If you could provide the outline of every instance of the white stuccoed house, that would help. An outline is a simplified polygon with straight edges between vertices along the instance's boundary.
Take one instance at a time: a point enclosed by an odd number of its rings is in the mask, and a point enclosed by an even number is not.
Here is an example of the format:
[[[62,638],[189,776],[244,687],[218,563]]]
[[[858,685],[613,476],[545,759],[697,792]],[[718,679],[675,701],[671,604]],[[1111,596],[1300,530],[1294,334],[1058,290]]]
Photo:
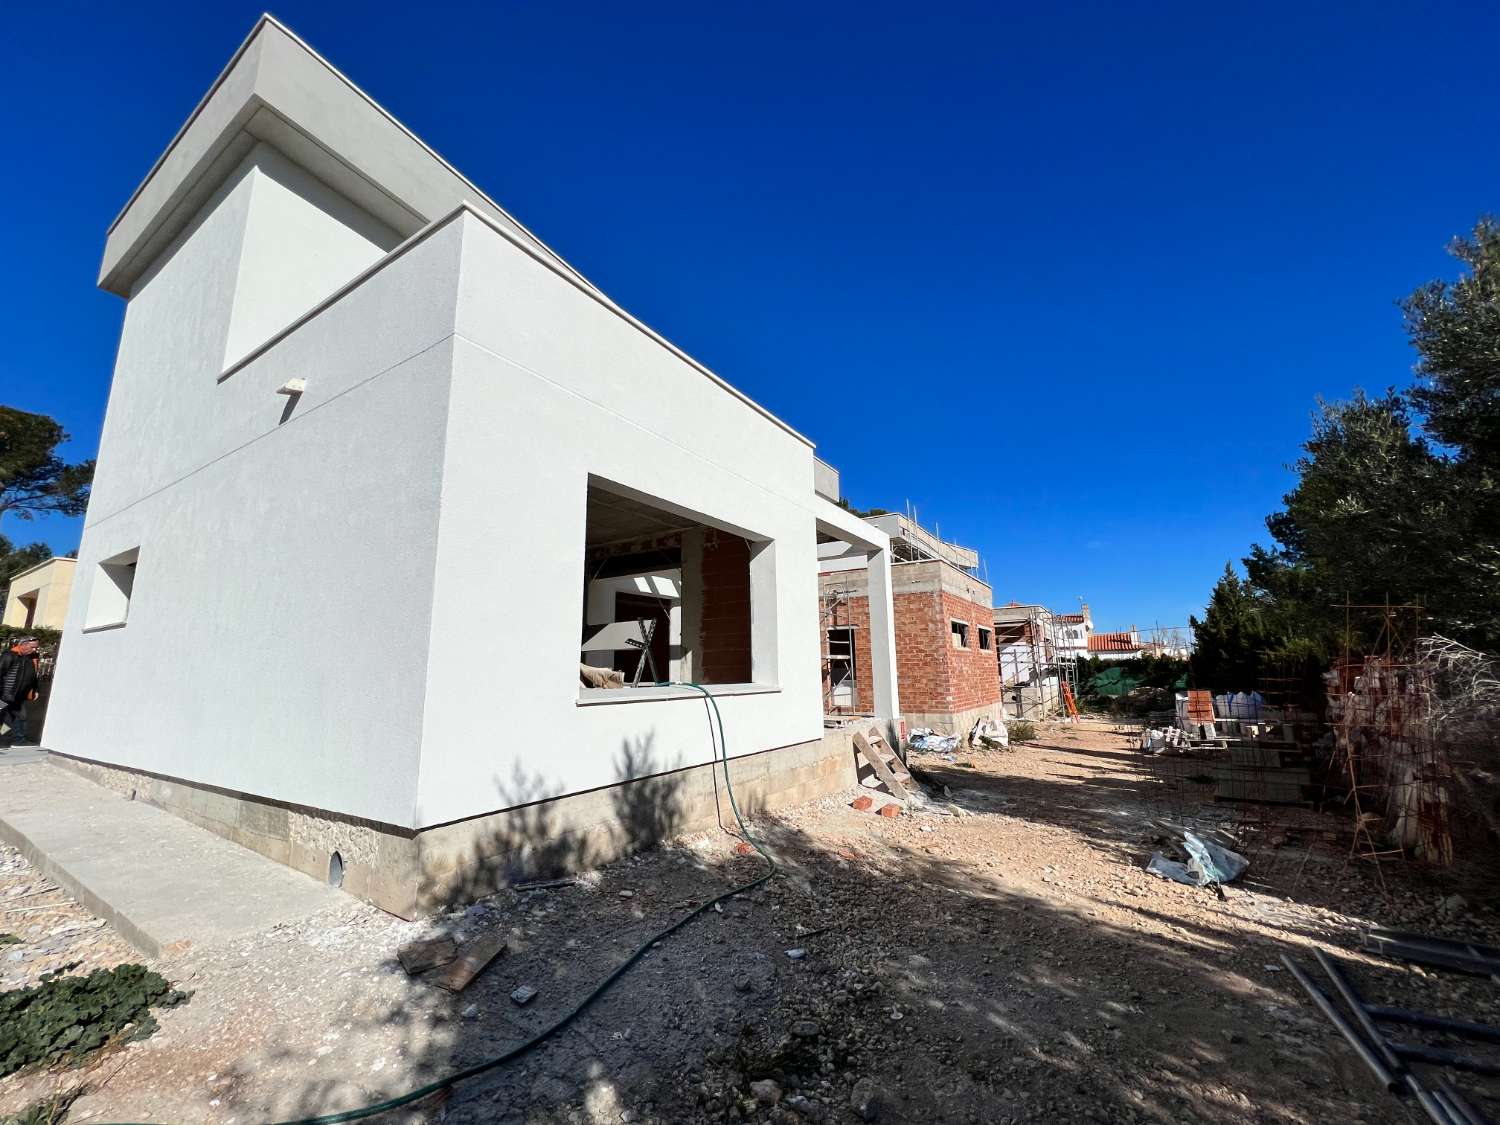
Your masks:
[[[58,762],[407,916],[513,878],[596,862],[677,831],[732,822],[713,764],[716,748],[704,698],[670,680],[705,684],[722,712],[737,795],[753,809],[810,798],[854,780],[848,739],[824,734],[819,658],[818,551],[837,541],[869,559],[875,717],[897,716],[887,537],[836,506],[837,480],[804,437],[621,309],[280,23],[263,16],[109,229],[99,283],[128,302],[46,737]],[[588,687],[581,665],[612,677],[624,687]],[[652,649],[654,662],[633,685],[643,655],[626,634]]]

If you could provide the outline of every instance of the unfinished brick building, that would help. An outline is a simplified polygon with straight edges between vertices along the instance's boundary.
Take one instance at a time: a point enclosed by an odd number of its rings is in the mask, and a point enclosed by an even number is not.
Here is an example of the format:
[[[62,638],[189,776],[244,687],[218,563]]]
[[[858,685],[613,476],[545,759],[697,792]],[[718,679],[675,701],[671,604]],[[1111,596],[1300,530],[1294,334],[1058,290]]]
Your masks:
[[[978,564],[977,552],[939,539],[902,514],[890,513],[866,519],[892,538],[891,572],[898,687],[903,717],[908,728],[929,727],[950,733],[965,733],[980,716],[1002,719],[1001,688],[994,645],[992,595],[990,587],[971,573]],[[830,715],[857,715],[867,712],[871,702],[866,671],[870,666],[867,572],[856,562],[825,556],[819,578],[825,712]]]

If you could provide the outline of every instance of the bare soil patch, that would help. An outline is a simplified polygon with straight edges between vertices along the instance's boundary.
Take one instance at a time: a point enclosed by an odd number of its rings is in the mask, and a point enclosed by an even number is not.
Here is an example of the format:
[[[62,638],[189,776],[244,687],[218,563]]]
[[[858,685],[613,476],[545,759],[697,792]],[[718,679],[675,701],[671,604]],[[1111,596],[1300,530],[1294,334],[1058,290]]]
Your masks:
[[[1159,842],[1157,785],[1125,736],[1087,727],[1041,727],[1039,740],[1014,750],[919,762],[950,798],[893,821],[847,807],[853,792],[755,820],[784,874],[666,940],[578,1021],[534,1052],[393,1119],[520,1123],[709,1122],[1404,1122],[1415,1118],[1376,1085],[1278,964],[1282,952],[1311,965],[1314,945],[1340,956],[1370,994],[1386,1001],[1500,1023],[1500,1000],[1489,982],[1400,968],[1353,951],[1361,928],[1373,922],[1496,942],[1488,887],[1398,875],[1383,896],[1367,870],[1327,849],[1251,872],[1221,900],[1210,891],[1161,881],[1141,869]],[[685,839],[551,890],[501,894],[453,915],[407,924],[355,901],[306,922],[153,965],[194,999],[161,1015],[162,1031],[110,1059],[111,1081],[76,1101],[69,1119],[198,1122],[288,1120],[376,1101],[501,1053],[559,1017],[639,944],[693,905],[757,875],[762,862],[726,834]],[[453,997],[401,971],[395,948],[418,937],[504,933],[509,947],[464,993]],[[0,1113],[15,1110],[55,1075],[0,1081]],[[1460,892],[1469,906],[1442,914],[1440,900]],[[523,984],[539,991],[524,1008],[509,998]]]

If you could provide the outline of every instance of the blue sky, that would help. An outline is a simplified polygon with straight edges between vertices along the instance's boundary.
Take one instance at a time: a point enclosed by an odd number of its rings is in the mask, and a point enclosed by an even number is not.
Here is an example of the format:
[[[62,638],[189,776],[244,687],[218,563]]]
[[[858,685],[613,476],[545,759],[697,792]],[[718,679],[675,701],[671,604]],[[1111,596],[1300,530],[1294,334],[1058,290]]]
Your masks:
[[[1072,607],[1084,596],[1102,627],[1181,623],[1201,606],[1224,561],[1242,557],[1284,492],[1315,398],[1409,382],[1411,358],[1394,301],[1424,280],[1453,273],[1444,243],[1500,204],[1500,74],[1490,49],[1500,31],[1499,6],[1294,5],[478,5],[291,3],[272,11],[622,304],[816,441],[856,505],[916,506],[923,520],[982,552],[997,597]],[[56,415],[72,433],[71,455],[92,455],[102,421],[123,303],[93,288],[105,228],[253,23],[254,4],[63,4],[11,9],[0,86],[11,164],[0,183],[7,232],[1,303],[0,402]],[[6,522],[9,538],[76,547],[79,521]]]

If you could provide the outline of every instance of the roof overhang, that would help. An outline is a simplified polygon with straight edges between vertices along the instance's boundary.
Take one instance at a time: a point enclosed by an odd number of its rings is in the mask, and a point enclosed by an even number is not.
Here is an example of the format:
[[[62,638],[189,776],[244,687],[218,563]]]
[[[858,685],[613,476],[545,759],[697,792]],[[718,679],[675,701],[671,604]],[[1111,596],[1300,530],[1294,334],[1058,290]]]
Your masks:
[[[126,297],[136,279],[182,229],[257,141],[271,144],[406,237],[466,201],[586,285],[585,281],[548,247],[298,37],[268,14],[262,16],[109,228],[98,285]]]
[[[290,30],[268,14],[261,17],[110,226],[98,281],[101,288],[128,298],[135,283],[258,142],[271,145],[408,239],[386,258],[401,254],[413,239],[466,209],[671,351],[809,448],[811,441],[625,311]]]

